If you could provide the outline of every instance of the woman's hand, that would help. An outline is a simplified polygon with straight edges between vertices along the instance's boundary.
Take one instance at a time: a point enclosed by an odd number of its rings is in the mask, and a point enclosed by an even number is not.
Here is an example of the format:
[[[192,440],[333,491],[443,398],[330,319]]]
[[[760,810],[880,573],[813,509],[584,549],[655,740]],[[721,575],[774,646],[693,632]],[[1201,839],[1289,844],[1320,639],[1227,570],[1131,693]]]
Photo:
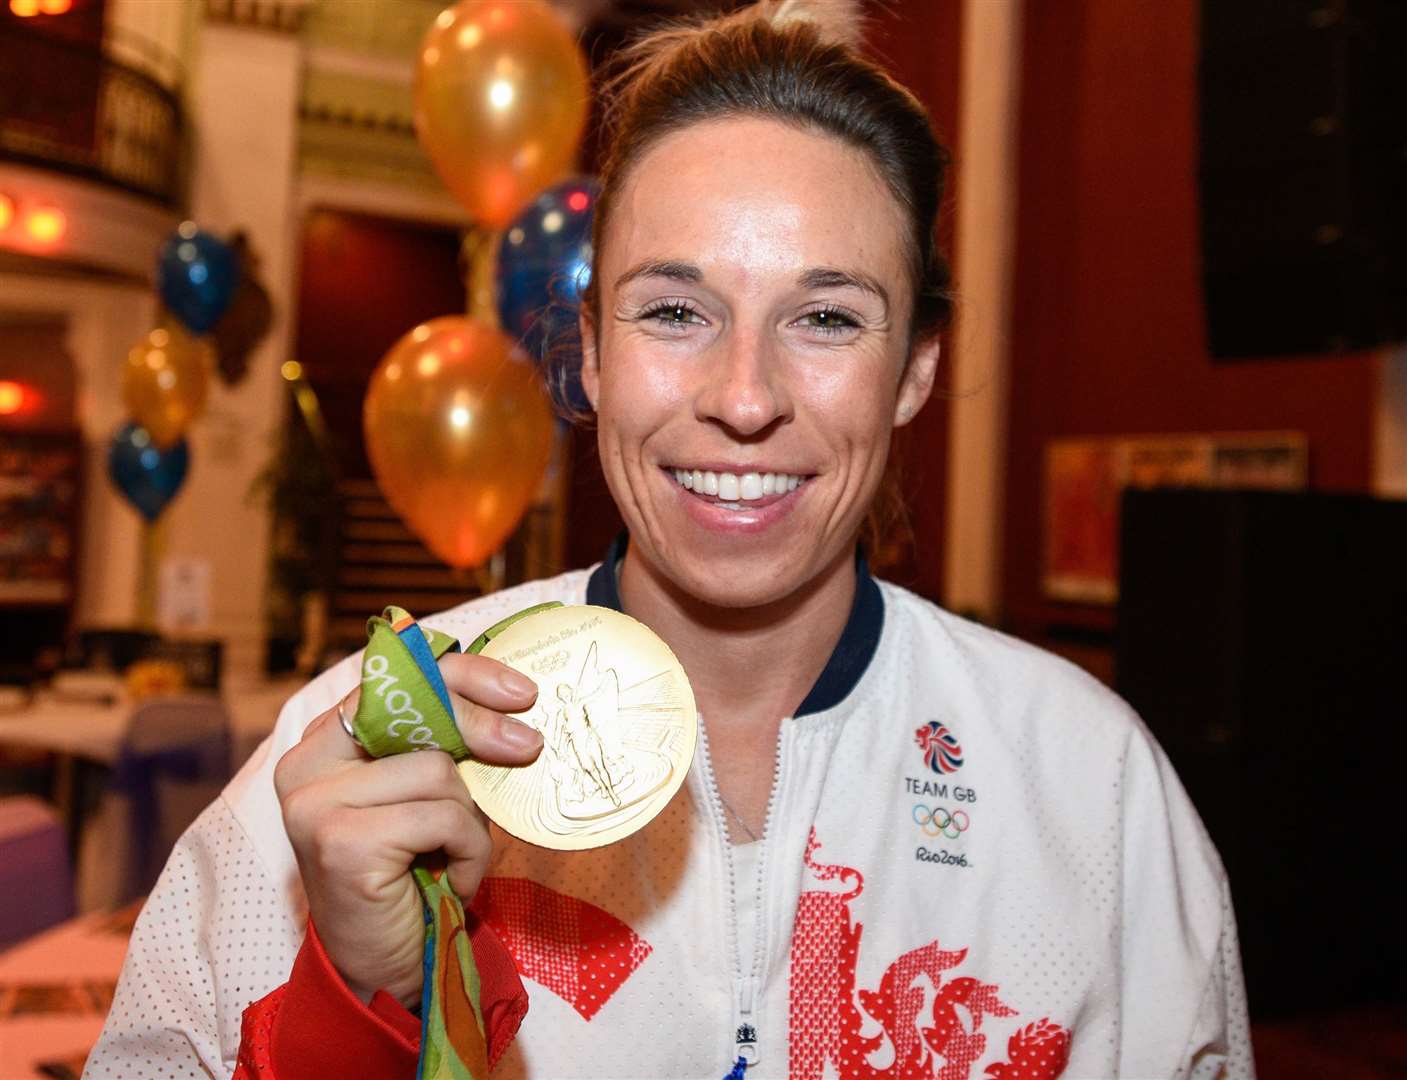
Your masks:
[[[474,897],[488,864],[492,846],[484,815],[473,802],[449,754],[434,749],[374,760],[344,731],[335,708],[318,716],[276,766],[274,780],[287,832],[295,852],[313,921],[327,954],[351,990],[365,1001],[382,988],[408,1006],[420,1000],[424,933],[420,899],[409,869],[416,856],[443,848],[448,857],[449,882],[466,904]],[[543,747],[539,732],[502,714],[531,707],[537,692],[534,682],[497,661],[476,655],[448,654],[438,661],[464,741],[475,757],[489,763],[515,765],[531,763]],[[344,706],[353,716],[358,691],[354,691]]]

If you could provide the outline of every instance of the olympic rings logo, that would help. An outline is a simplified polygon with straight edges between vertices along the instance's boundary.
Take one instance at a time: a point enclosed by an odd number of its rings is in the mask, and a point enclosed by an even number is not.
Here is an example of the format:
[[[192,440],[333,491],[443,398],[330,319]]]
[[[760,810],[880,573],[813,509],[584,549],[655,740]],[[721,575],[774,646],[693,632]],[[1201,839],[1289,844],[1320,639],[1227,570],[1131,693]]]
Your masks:
[[[950,839],[956,839],[970,827],[969,815],[964,810],[949,811],[942,807],[930,808],[923,804],[915,804],[912,811],[913,820],[921,828],[925,835],[932,837],[945,836]]]

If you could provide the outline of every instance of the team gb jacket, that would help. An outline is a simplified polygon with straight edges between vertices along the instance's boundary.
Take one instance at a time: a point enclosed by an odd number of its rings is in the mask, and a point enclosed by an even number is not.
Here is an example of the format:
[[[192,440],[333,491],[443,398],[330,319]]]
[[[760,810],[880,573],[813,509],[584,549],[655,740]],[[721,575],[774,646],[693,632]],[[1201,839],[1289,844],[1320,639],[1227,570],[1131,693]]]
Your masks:
[[[495,1077],[724,1078],[741,1056],[748,1078],[911,1077],[964,1080],[1253,1076],[1235,925],[1224,870],[1168,762],[1139,719],[1115,696],[1062,660],[950,614],[863,571],[852,612],[835,654],[800,710],[781,724],[773,793],[764,838],[745,853],[731,847],[704,737],[682,791],[645,830],[603,849],[568,853],[540,850],[495,831],[496,854],[473,907],[511,956],[527,990],[529,1010]],[[355,656],[317,678],[286,704],[273,734],[177,846],[137,925],[110,1016],[86,1076],[232,1075],[239,1050],[242,1013],[288,980],[306,931],[305,903],[271,780],[274,764],[315,716],[334,705],[358,680]],[[577,571],[479,599],[423,621],[467,641],[504,616],[547,599],[619,606],[612,560],[592,573]],[[376,1016],[387,1038],[414,1039],[413,1019]]]

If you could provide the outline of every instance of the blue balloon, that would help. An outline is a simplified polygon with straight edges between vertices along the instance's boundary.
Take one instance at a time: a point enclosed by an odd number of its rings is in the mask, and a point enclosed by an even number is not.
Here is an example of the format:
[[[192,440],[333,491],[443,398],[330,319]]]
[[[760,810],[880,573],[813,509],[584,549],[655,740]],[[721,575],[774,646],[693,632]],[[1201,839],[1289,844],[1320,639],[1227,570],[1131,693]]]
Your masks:
[[[185,438],[164,451],[155,445],[146,429],[130,420],[117,430],[112,439],[108,454],[109,473],[113,483],[134,508],[149,522],[155,521],[183,484],[189,467],[189,453]]]
[[[166,307],[190,330],[197,335],[206,333],[215,326],[230,305],[239,277],[238,259],[231,247],[187,220],[165,242],[159,254],[157,270],[158,291]]]
[[[590,283],[592,260],[592,219],[600,188],[594,177],[573,177],[543,192],[505,231],[500,245],[498,267],[498,305],[501,325],[509,335],[518,338],[530,358],[541,368],[552,348],[576,349],[577,313],[582,293]],[[581,410],[591,409],[575,375],[564,393],[568,403]]]

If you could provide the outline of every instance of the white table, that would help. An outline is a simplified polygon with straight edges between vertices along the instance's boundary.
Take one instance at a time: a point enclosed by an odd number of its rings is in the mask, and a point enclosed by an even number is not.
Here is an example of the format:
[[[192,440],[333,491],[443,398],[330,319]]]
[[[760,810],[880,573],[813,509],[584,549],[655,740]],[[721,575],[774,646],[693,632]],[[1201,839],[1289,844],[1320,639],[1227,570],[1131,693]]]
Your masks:
[[[109,705],[58,699],[41,693],[31,704],[16,712],[0,714],[0,744],[38,749],[108,764],[117,761],[134,704],[125,700]],[[303,684],[301,678],[264,682],[228,690],[220,697],[230,717],[235,764],[242,763],[256,746],[272,731],[282,704]]]
[[[22,710],[0,714],[0,745],[48,751],[57,755],[53,798],[68,825],[69,846],[75,870],[75,896],[80,913],[108,907],[122,895],[121,866],[132,850],[127,815],[109,792],[95,811],[85,817],[81,761],[110,765],[117,762],[135,704],[129,701],[107,705],[73,701],[42,695]],[[304,682],[299,678],[229,688],[220,697],[230,717],[232,766],[237,769],[273,729],[282,705]],[[208,799],[208,795],[190,811],[192,817]]]

